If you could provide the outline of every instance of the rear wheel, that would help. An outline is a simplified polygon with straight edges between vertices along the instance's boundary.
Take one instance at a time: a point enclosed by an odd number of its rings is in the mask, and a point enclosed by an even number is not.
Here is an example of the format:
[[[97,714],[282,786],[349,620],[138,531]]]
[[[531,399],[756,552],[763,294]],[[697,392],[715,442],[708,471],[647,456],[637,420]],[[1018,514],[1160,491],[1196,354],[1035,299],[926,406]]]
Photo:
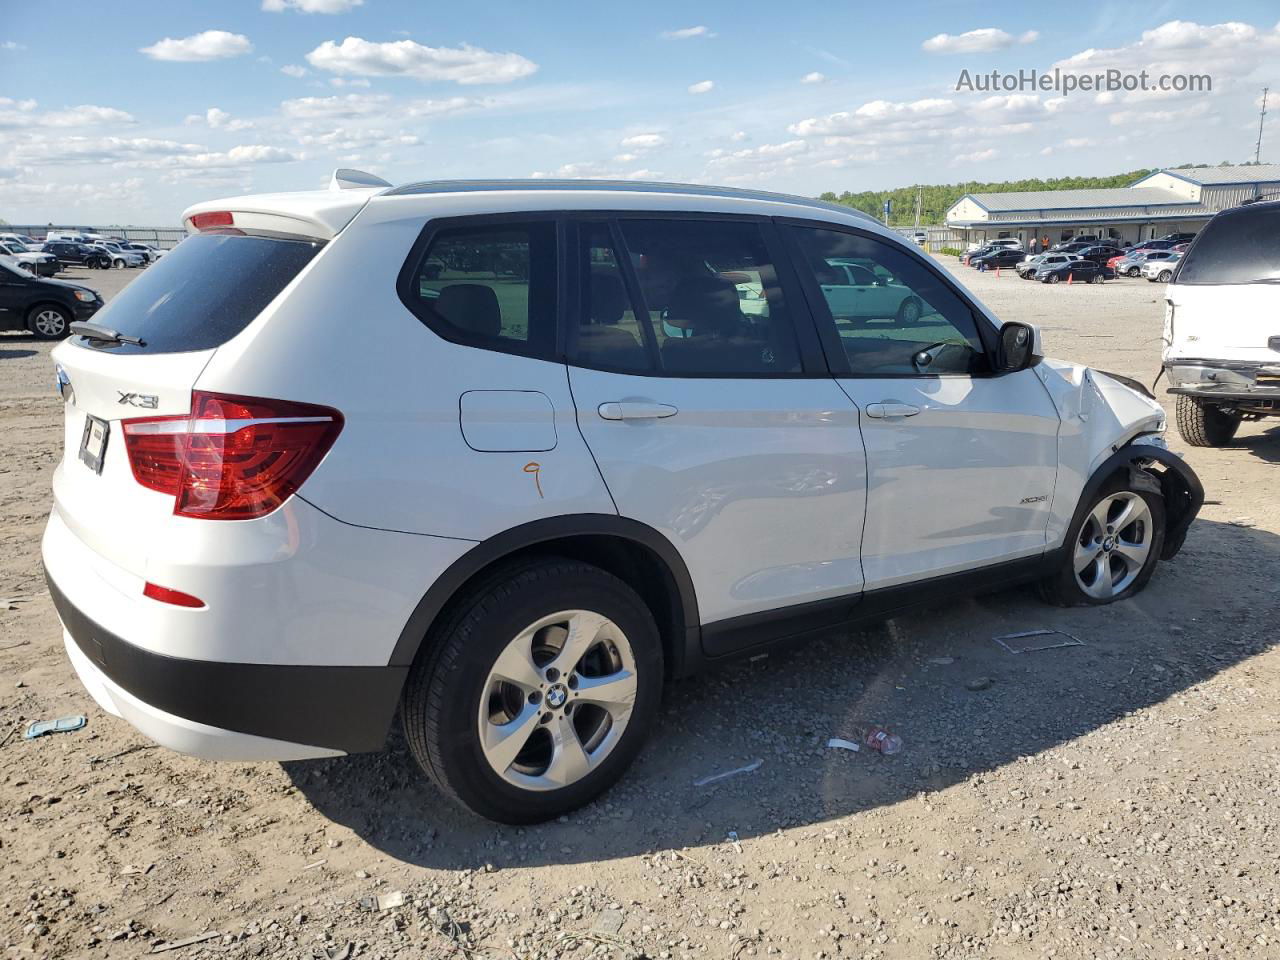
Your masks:
[[[462,596],[411,670],[404,697],[403,722],[409,746],[417,762],[444,793],[481,816],[511,824],[542,822],[581,806],[614,783],[625,772],[642,745],[657,712],[663,680],[663,653],[657,628],[649,609],[626,583],[596,567],[566,559],[542,558],[501,567]]]
[[[1099,284],[1103,283],[1104,279],[1101,273],[1094,274],[1089,280],[1089,283],[1094,284]]]
[[[124,269],[127,265],[124,259],[117,258],[113,261],[113,265],[115,269],[120,270]]]
[[[1179,435],[1190,445],[1200,447],[1220,447],[1229,444],[1234,437],[1241,421],[1241,417],[1226,412],[1216,405],[1201,398],[1179,395],[1176,404],[1176,418]]]
[[[922,308],[921,301],[914,297],[908,297],[902,301],[897,313],[897,319],[899,323],[906,325],[914,324],[919,322],[922,315]]]
[[[41,304],[32,308],[28,315],[27,322],[28,328],[37,338],[51,340],[62,339],[68,334],[71,318],[68,312],[62,307],[51,304]]]
[[[1094,497],[1083,517],[1077,518],[1074,534],[1067,542],[1066,556],[1059,571],[1040,584],[1041,594],[1049,602],[1064,606],[1101,605],[1128,598],[1142,590],[1154,572],[1164,543],[1165,515],[1163,498],[1155,491],[1131,488],[1126,471],[1103,486]]]

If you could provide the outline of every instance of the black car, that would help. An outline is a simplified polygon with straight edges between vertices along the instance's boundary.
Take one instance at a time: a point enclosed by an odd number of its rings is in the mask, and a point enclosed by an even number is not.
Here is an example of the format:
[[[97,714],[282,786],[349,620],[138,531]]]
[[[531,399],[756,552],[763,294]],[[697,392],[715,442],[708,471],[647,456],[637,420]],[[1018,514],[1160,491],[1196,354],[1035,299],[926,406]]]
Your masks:
[[[1077,255],[1083,259],[1088,260],[1100,265],[1106,265],[1111,258],[1122,255],[1123,251],[1117,247],[1108,245],[1093,245],[1077,251]]]
[[[1002,248],[997,248],[979,256],[971,257],[968,265],[981,269],[1009,268],[1022,261],[1025,255],[1021,250]]]
[[[1175,245],[1188,242],[1196,237],[1196,232],[1177,232],[1165,235],[1159,239],[1163,241],[1168,241],[1171,245]]]
[[[104,304],[98,292],[85,287],[63,281],[40,278],[0,261],[0,330],[27,330],[40,339],[60,339],[68,335],[71,322],[89,320]]]
[[[1037,271],[1033,279],[1048,283],[1059,283],[1069,279],[1073,282],[1101,283],[1107,279],[1114,279],[1116,273],[1108,266],[1081,259],[1048,267]]]
[[[1094,245],[1096,242],[1084,241],[1066,241],[1054,245],[1049,249],[1053,252],[1072,253],[1078,254],[1082,250]]]
[[[53,241],[44,243],[42,251],[55,255],[61,265],[80,265],[91,268],[107,269],[111,267],[111,257],[104,251],[86,244],[70,241]]]

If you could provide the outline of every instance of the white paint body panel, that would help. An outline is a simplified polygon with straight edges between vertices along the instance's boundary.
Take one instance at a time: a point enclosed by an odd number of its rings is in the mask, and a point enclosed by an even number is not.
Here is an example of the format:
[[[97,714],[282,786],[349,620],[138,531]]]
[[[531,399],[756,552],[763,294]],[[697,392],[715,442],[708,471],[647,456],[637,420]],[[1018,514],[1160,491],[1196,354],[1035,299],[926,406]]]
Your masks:
[[[862,582],[859,553],[865,498],[865,468],[856,414],[832,379],[724,379],[644,377],[573,368],[569,369],[581,427],[621,513],[657,529],[677,547],[690,571],[704,623],[792,604],[858,592]],[[679,412],[660,419],[606,420],[599,415],[599,405],[623,401],[667,404]]]
[[[1280,354],[1268,346],[1269,338],[1280,336],[1280,286],[1272,284],[1180,284],[1174,282],[1167,285],[1163,359],[1167,364],[1183,359],[1238,361],[1280,364]]]
[[[1045,549],[1045,534],[1057,467],[1058,415],[1042,384],[1031,370],[999,377],[969,377],[840,379],[841,387],[861,410],[874,403],[905,403],[921,411],[911,417],[862,418],[868,473],[867,521],[861,550],[867,590],[1039,554]]]

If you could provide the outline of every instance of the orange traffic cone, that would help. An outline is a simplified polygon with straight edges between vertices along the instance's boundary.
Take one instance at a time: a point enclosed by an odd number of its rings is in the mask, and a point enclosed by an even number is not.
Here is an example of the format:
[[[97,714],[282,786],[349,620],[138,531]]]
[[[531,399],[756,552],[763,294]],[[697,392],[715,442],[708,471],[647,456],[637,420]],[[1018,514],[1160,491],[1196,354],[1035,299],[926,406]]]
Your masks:
[[[1067,284],[1071,286],[1073,279],[1073,274],[1069,272]]]
[[[1000,276],[1000,268],[997,264],[996,273],[996,277],[999,278]]]

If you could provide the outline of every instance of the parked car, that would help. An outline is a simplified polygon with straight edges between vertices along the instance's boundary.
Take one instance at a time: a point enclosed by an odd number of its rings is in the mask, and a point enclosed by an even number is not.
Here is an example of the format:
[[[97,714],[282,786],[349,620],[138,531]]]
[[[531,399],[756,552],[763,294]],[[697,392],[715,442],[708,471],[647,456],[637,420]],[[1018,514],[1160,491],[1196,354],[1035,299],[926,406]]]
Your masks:
[[[1003,237],[980,242],[970,242],[965,253],[972,253],[982,249],[989,249],[1003,247],[1008,248],[1021,249],[1022,245],[1020,239],[1009,237]]]
[[[927,242],[927,233],[922,230],[915,230],[910,235],[910,239],[919,246],[925,246]]]
[[[70,660],[97,702],[161,744],[195,755],[232,760],[325,757],[381,748],[398,713],[410,752],[444,795],[491,819],[522,824],[556,817],[587,802],[622,776],[655,724],[667,680],[807,633],[1013,582],[1036,581],[1054,603],[1104,604],[1134,596],[1180,547],[1204,497],[1193,470],[1163,446],[1164,412],[1139,383],[1043,357],[1035,327],[1000,321],[907,239],[860,212],[781,195],[654,184],[524,182],[353,187],[199,204],[184,212],[188,239],[121,290],[87,328],[54,350],[66,403],[65,449],[41,552]],[[922,313],[852,322],[830,268],[870,263],[877,282],[918,299]],[[747,273],[763,286],[768,312],[744,315],[734,276]],[[352,336],[351,316],[377,317]]]
[[[1148,259],[1143,265],[1141,273],[1148,281],[1166,283],[1170,281],[1182,255],[1170,251],[1170,257],[1161,259]]]
[[[61,266],[84,266],[90,268],[106,269],[112,266],[112,259],[109,252],[91,245],[68,241],[55,241],[43,243],[42,251],[54,255]]]
[[[1013,267],[1024,260],[1025,255],[1020,249],[1004,248],[997,248],[981,256],[970,259],[969,265],[979,269],[992,269]]]
[[[76,231],[51,231],[46,234],[45,242],[67,242],[82,243],[86,244],[91,243],[93,238],[88,234]]]
[[[11,244],[18,244],[30,248],[34,248],[39,246],[39,242],[28,236],[23,234],[11,233],[0,233],[0,242]]]
[[[1117,265],[1115,273],[1128,277],[1137,277],[1141,275],[1144,268],[1150,263],[1167,262],[1179,256],[1166,248],[1156,250],[1140,250],[1133,253]]]
[[[1079,254],[1084,250],[1094,246],[1093,242],[1085,241],[1072,241],[1053,245],[1050,249],[1051,252],[1075,254]]]
[[[0,258],[0,330],[27,330],[40,339],[60,339],[68,335],[71,322],[89,320],[103,305],[101,297],[89,288],[63,281],[40,278],[20,268],[9,258]]]
[[[1212,218],[1182,257],[1165,291],[1166,309],[1164,332],[1163,368],[1176,401],[1176,417],[1180,435],[1192,446],[1219,447],[1231,443],[1242,420],[1280,416],[1280,326],[1276,320],[1280,303],[1280,200],[1263,200],[1222,211]]]
[[[879,321],[892,321],[906,327],[920,321],[924,305],[911,288],[903,283],[882,265],[865,259],[831,258],[813,266],[814,272],[838,325]],[[757,303],[768,303],[762,284],[756,284],[762,289]],[[743,304],[744,313],[748,311],[748,304]]]
[[[1041,268],[1048,269],[1079,261],[1079,257],[1073,254],[1048,252],[1019,263],[1015,266],[1016,272],[1024,279],[1037,279],[1036,274]]]
[[[1115,274],[1109,267],[1087,260],[1077,259],[1064,263],[1041,264],[1035,273],[1033,278],[1042,282],[1053,284],[1069,280],[1075,283],[1084,282],[1097,284],[1114,278]]]
[[[971,265],[974,259],[992,252],[998,248],[987,245],[967,251],[959,256],[960,262],[965,265]]]
[[[51,254],[32,250],[25,245],[20,243],[0,240],[0,253],[10,257],[22,268],[39,276],[50,276],[58,272],[59,265],[56,257]]]
[[[123,269],[127,267],[141,267],[147,262],[145,257],[142,253],[125,248],[116,241],[108,240],[98,240],[91,245],[106,252],[110,259],[110,265],[117,269]]]
[[[145,262],[149,264],[160,258],[160,252],[150,245],[139,243],[121,240],[117,242],[125,249],[139,253],[143,257]]]
[[[1175,241],[1164,239],[1157,239],[1143,242],[1136,246],[1135,249],[1143,252],[1166,251],[1176,245]]]
[[[1077,255],[1083,259],[1092,261],[1102,265],[1109,265],[1111,259],[1122,255],[1120,250],[1110,245],[1092,245],[1077,251]]]
[[[1182,243],[1188,243],[1196,237],[1197,232],[1175,232],[1163,236],[1160,240],[1168,242],[1175,245]]]

